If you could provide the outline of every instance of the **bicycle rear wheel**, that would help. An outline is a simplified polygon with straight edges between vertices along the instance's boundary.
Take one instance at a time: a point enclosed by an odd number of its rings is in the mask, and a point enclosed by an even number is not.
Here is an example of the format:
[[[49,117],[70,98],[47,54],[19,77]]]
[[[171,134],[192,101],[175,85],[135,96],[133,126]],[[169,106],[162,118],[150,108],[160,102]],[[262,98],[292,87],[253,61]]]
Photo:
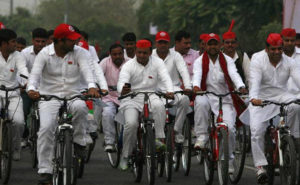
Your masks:
[[[218,132],[218,140],[219,146],[218,151],[219,149],[219,154],[217,163],[217,167],[219,184],[222,185],[226,185],[228,181],[228,169],[229,163],[228,138],[228,133],[226,129],[222,127],[221,127]]]
[[[293,140],[290,135],[286,135],[281,138],[281,146],[283,161],[283,166],[280,166],[280,174],[281,184],[288,185],[294,185],[296,181],[296,160],[297,160],[295,148]]]
[[[215,166],[214,156],[213,151],[214,147],[213,145],[214,141],[212,137],[210,137],[207,145],[209,147],[201,152],[203,157],[204,176],[205,182],[206,185],[211,185],[213,181]]]
[[[229,178],[232,184],[234,184],[238,183],[241,177],[243,172],[246,155],[247,144],[247,138],[246,129],[244,125],[242,125],[236,127],[236,136],[234,152],[234,161],[233,159],[234,172],[233,174],[229,174]]]
[[[111,165],[113,168],[117,168],[118,167],[121,155],[122,145],[122,141],[123,133],[122,135],[123,130],[122,125],[115,122],[115,141],[114,148],[117,150],[112,152],[107,152],[107,156]]]
[[[2,139],[1,152],[1,162],[0,160],[1,166],[1,180],[3,184],[7,184],[9,180],[11,171],[12,161],[12,123],[9,121],[5,121],[1,120],[2,132],[2,136],[1,141]]]
[[[146,126],[146,132],[144,135],[144,140],[143,138],[145,153],[145,160],[146,164],[147,180],[149,185],[153,185],[155,181],[155,151],[156,153],[155,147],[155,143],[154,130],[152,127],[152,123],[147,123]]]
[[[187,176],[188,176],[190,171],[191,165],[191,150],[192,146],[191,135],[191,125],[190,121],[188,117],[187,116],[184,125],[183,133],[184,137],[184,141],[182,147],[182,166],[184,171],[184,175]]]

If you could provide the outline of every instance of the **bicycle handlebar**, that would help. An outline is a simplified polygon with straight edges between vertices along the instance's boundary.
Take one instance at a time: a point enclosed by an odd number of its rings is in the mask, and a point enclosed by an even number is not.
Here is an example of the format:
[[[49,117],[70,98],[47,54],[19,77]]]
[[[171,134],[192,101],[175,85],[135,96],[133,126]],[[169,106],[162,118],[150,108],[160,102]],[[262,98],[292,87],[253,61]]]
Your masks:
[[[23,88],[19,86],[11,88],[7,88],[6,86],[2,85],[1,84],[0,89],[1,91],[5,91],[9,92],[10,91],[14,91],[20,88]]]
[[[293,103],[298,104],[300,104],[300,100],[298,99],[296,100],[295,100],[285,103],[281,103],[268,100],[264,100],[262,103],[262,105],[258,105],[262,107],[268,105],[273,104],[279,106],[287,106]],[[255,104],[254,106],[256,106]]]
[[[215,96],[220,97],[224,97],[229,95],[230,94],[235,94],[242,95],[242,93],[238,91],[234,91],[228,92],[224,94],[218,94],[214,92],[208,91],[199,91],[195,93],[195,95],[199,95],[212,94]]]
[[[70,101],[74,99],[78,98],[82,100],[87,100],[92,97],[88,96],[89,95],[76,95],[72,97],[68,98],[66,97],[62,98],[54,95],[40,95],[40,99],[43,99],[43,101],[49,101],[54,98],[55,99],[62,101]]]

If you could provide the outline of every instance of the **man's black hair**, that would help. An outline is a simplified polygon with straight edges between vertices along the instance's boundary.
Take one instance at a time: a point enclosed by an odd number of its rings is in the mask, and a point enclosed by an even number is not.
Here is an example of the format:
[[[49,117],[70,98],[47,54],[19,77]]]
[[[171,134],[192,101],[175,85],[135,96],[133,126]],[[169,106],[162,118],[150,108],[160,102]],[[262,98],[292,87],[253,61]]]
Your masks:
[[[47,32],[48,38],[52,35],[54,34],[54,30],[48,30]]]
[[[298,33],[297,32],[296,37],[297,40],[300,39],[300,33]]]
[[[127,32],[129,33],[125,33],[122,38],[123,43],[125,41],[132,41],[136,42],[136,35],[132,32]]]
[[[175,36],[175,41],[179,41],[179,43],[182,39],[183,38],[191,38],[191,37],[190,33],[187,32],[183,30],[181,30],[177,32]]]
[[[19,38],[16,38],[16,42],[19,44],[25,45],[26,47],[26,42],[25,38],[21,37],[17,37]]]
[[[2,45],[2,42],[7,42],[13,39],[16,39],[17,37],[17,35],[13,30],[9,29],[1,29],[0,32],[0,45]]]
[[[84,31],[80,31],[81,36],[84,37],[85,40],[88,41],[89,37],[88,33]]]
[[[47,31],[43,28],[35,28],[32,32],[32,36],[33,40],[35,38],[43,38],[47,39],[48,37],[48,35]]]
[[[111,45],[109,49],[110,54],[112,50],[116,48],[119,48],[119,46],[122,50],[123,53],[124,47],[122,45],[115,43]]]

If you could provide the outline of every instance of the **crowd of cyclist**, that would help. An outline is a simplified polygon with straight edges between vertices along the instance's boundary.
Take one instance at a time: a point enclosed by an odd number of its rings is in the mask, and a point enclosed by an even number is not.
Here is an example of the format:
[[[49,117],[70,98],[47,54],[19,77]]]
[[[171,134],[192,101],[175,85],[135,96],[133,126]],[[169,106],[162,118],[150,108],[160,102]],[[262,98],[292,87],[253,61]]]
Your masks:
[[[195,150],[205,150],[210,136],[208,132],[210,113],[218,115],[219,99],[211,94],[200,96],[194,96],[196,92],[208,91],[221,94],[236,90],[243,94],[249,94],[249,101],[242,100],[237,94],[223,98],[223,122],[228,126],[229,156],[228,174],[235,172],[233,166],[236,124],[238,121],[250,125],[252,154],[258,183],[266,183],[269,179],[265,168],[268,164],[264,151],[264,136],[269,120],[279,114],[279,107],[274,105],[261,106],[264,100],[279,102],[287,102],[299,99],[300,81],[300,36],[293,28],[285,28],[279,33],[270,33],[266,39],[264,49],[252,55],[251,60],[246,53],[238,51],[238,41],[236,35],[232,30],[232,25],[229,30],[220,36],[214,33],[199,35],[199,51],[191,49],[191,35],[185,31],[179,31],[175,36],[175,46],[171,48],[171,39],[168,32],[162,31],[157,33],[154,42],[146,38],[137,40],[134,33],[127,33],[122,37],[123,45],[119,42],[113,43],[110,47],[108,56],[99,60],[98,54],[94,46],[88,45],[88,35],[74,26],[66,24],[60,24],[52,31],[47,31],[42,28],[37,28],[32,31],[32,45],[22,49],[23,40],[18,38],[16,33],[0,23],[0,85],[10,88],[21,86],[26,87],[25,90],[17,90],[9,94],[9,116],[14,122],[13,160],[21,160],[21,142],[26,136],[26,124],[30,109],[33,100],[39,100],[41,95],[54,95],[62,98],[77,95],[84,92],[95,99],[101,98],[102,103],[93,105],[94,112],[91,119],[86,102],[77,98],[68,105],[73,116],[72,121],[74,128],[74,149],[85,156],[85,146],[98,137],[97,132],[100,121],[103,128],[105,147],[105,152],[115,152],[115,121],[124,126],[122,154],[119,166],[120,170],[127,170],[130,156],[134,148],[136,141],[139,113],[143,111],[144,99],[143,94],[118,100],[118,97],[133,92],[165,92],[165,98],[172,99],[171,104],[176,108],[174,130],[176,143],[183,143],[184,139],[182,132],[186,116],[194,109],[194,120],[193,133],[197,139],[194,144]],[[38,171],[41,177],[39,184],[52,184],[54,139],[54,132],[57,125],[57,116],[61,103],[56,100],[39,102],[40,124],[37,143]],[[149,97],[149,107],[155,123],[155,142],[157,149],[165,149],[165,134],[164,129],[166,120],[165,99],[151,93]],[[287,122],[296,146],[300,145],[300,106],[296,104],[288,106]],[[177,91],[183,91],[183,94],[173,94]],[[0,97],[5,97],[2,91]]]

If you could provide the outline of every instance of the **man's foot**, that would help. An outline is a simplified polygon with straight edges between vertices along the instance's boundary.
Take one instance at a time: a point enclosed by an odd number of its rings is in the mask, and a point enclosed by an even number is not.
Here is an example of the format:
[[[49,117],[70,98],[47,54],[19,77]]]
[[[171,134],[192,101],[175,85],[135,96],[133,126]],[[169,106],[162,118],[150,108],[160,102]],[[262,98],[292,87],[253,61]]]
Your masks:
[[[15,161],[19,161],[21,157],[21,151],[19,150],[15,150],[13,153],[13,160]]]
[[[229,165],[228,172],[229,174],[233,174],[235,170],[234,167],[233,160],[229,160]]]
[[[126,157],[121,157],[121,159],[119,165],[119,169],[123,170],[121,171],[126,171],[128,168],[128,158]]]
[[[52,185],[52,174],[44,173],[39,175],[41,176],[40,177],[38,185]]]
[[[156,150],[159,151],[165,151],[166,150],[166,146],[164,142],[163,143],[160,139],[156,139],[155,142],[156,146]]]
[[[27,139],[25,138],[23,138],[21,142],[21,148],[26,148],[28,145]]]
[[[107,144],[104,149],[105,152],[107,152],[111,153],[116,151],[115,146],[112,144]]]
[[[256,167],[257,169],[256,174],[257,178],[257,182],[260,184],[264,184],[268,182],[268,178],[266,170],[261,166]]]
[[[180,133],[176,133],[175,136],[175,143],[177,143],[182,144],[184,141],[184,136]]]
[[[86,157],[86,147],[78,144],[76,143],[74,143],[74,151],[77,156],[83,159]]]
[[[206,147],[206,142],[202,140],[197,139],[194,146],[194,149],[199,150],[205,149]]]

